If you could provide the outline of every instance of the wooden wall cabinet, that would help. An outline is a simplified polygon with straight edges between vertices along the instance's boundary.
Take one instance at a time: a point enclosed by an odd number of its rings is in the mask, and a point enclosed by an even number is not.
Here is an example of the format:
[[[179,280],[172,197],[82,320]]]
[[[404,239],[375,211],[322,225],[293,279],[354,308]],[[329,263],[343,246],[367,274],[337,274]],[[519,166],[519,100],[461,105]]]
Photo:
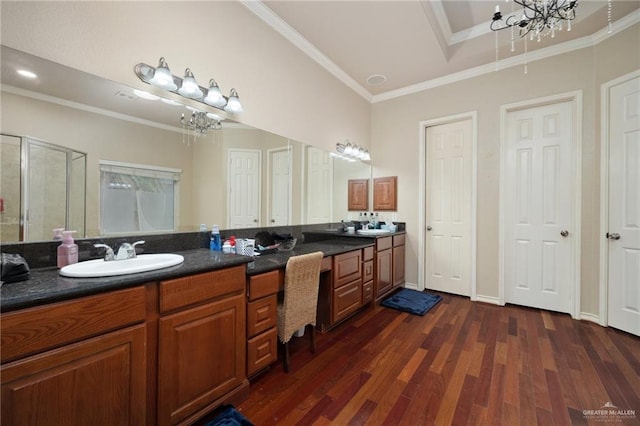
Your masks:
[[[373,211],[397,211],[397,179],[396,175],[391,177],[382,177],[373,179]]]
[[[368,203],[369,193],[368,189],[369,183],[369,179],[350,179],[348,182],[348,211],[367,211],[369,208],[369,201]]]

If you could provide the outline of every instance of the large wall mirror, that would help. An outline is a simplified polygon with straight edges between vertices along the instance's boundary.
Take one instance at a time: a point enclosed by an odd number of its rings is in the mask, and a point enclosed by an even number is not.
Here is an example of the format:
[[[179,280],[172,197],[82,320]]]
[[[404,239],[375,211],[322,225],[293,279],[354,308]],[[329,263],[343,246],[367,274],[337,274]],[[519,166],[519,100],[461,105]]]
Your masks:
[[[64,174],[71,189],[66,205],[76,210],[84,210],[84,225],[74,218],[66,226],[78,228],[78,237],[96,237],[105,235],[102,219],[113,209],[123,209],[114,199],[132,199],[132,210],[137,212],[144,201],[166,196],[155,193],[157,184],[148,178],[166,170],[177,173],[175,191],[170,194],[175,200],[175,216],[174,231],[197,231],[203,223],[209,230],[214,223],[224,229],[326,223],[349,218],[347,207],[348,179],[370,179],[371,169],[369,164],[336,159],[323,150],[227,119],[222,122],[222,128],[197,137],[179,124],[181,115],[190,116],[186,105],[173,105],[136,96],[131,88],[2,46],[2,98],[2,135],[68,150],[79,166],[71,173],[62,167],[51,167],[52,172]],[[2,186],[2,209],[0,223],[24,220],[25,212],[17,210],[21,203],[14,195],[16,187],[24,188],[25,183],[5,180]],[[2,234],[2,243],[45,240],[51,238],[48,221],[38,233],[26,234],[22,231]],[[117,169],[131,165],[133,178],[105,180],[104,163]],[[16,151],[16,139],[2,137],[2,153]],[[105,197],[104,191],[109,183],[123,191],[120,197]],[[30,79],[17,75],[16,69],[29,69],[38,76]],[[43,188],[32,188],[33,194],[42,193]]]

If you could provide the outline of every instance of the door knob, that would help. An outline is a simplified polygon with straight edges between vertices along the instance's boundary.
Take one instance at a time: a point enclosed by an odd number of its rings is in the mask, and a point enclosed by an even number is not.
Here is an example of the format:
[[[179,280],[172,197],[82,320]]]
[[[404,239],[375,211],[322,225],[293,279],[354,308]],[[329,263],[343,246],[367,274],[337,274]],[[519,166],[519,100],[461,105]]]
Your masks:
[[[426,230],[427,228],[427,231],[431,231],[432,229],[432,227],[431,226],[427,226]]]
[[[606,233],[606,238],[612,240],[619,240],[621,238],[620,234],[616,233]]]
[[[566,230],[564,230],[560,232],[561,236],[566,238],[567,236],[568,238],[569,232]]]
[[[275,220],[273,219],[271,219],[271,223],[275,223]]]

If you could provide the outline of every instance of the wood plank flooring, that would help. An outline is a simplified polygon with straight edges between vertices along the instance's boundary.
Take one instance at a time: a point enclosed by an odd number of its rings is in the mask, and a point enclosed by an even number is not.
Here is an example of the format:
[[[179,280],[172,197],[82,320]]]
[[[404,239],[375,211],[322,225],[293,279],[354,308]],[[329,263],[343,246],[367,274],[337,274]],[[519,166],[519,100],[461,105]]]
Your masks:
[[[291,342],[290,374],[284,373],[280,362],[252,381],[249,398],[236,407],[256,425],[499,425],[640,424],[640,338],[589,322],[572,320],[568,315],[508,305],[503,307],[471,302],[466,298],[443,294],[443,301],[423,317],[406,314],[377,305],[359,314],[329,333],[317,335],[317,351],[314,357],[310,352],[308,335]],[[608,402],[617,407],[617,414],[609,417],[584,410],[601,410]]]

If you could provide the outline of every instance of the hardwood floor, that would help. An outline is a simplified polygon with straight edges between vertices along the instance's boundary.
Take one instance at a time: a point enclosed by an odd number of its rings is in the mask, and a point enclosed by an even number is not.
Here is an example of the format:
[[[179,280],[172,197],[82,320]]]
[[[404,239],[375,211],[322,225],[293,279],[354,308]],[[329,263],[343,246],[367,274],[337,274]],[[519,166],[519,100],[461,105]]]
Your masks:
[[[251,383],[250,397],[236,407],[256,425],[432,425],[495,425],[640,424],[640,338],[589,322],[572,320],[568,315],[513,306],[501,307],[471,302],[467,298],[442,294],[444,300],[423,317],[406,314],[376,305],[329,333],[317,335],[317,351],[314,357],[310,352],[308,336],[292,339],[290,373],[284,374],[281,361]],[[608,402],[617,407],[616,415],[609,417],[584,410],[600,410]]]

